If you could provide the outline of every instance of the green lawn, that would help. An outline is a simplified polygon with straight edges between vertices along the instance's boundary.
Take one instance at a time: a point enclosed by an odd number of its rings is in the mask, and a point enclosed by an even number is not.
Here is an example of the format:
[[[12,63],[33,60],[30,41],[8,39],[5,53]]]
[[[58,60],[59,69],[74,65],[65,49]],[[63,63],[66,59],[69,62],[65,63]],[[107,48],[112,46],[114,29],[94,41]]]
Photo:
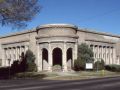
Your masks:
[[[83,79],[98,78],[109,77],[120,76],[120,73],[107,71],[102,72],[104,71],[97,71],[99,72],[95,71],[81,71],[79,72],[36,72],[32,73],[30,72],[24,73],[20,73],[15,76],[15,78],[29,78],[38,79],[42,79],[57,80],[78,80]]]

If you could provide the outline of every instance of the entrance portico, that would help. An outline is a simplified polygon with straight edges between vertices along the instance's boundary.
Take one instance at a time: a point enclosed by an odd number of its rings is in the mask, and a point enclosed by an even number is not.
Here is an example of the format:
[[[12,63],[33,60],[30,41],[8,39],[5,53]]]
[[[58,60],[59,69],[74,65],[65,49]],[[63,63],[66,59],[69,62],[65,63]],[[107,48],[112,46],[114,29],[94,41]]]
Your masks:
[[[53,67],[56,65],[58,65],[63,72],[64,70],[64,72],[69,70],[72,69],[73,65],[74,65],[74,61],[77,57],[77,41],[78,37],[75,35],[73,34],[77,33],[75,31],[76,28],[72,26],[66,25],[59,25],[59,27],[56,26],[58,25],[46,25],[48,26],[43,26],[43,29],[39,30],[38,33],[39,34],[40,32],[40,36],[36,37],[37,38],[38,52],[38,66],[39,71],[45,70],[48,71],[53,71]]]

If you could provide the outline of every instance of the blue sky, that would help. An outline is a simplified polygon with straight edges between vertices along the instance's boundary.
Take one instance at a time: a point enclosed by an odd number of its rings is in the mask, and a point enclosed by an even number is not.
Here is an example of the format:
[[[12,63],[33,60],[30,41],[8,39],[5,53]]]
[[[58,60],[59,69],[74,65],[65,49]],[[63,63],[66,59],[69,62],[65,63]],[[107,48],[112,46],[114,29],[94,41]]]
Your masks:
[[[24,28],[26,29],[21,29],[23,30],[30,29],[35,27],[39,25],[45,24],[56,23],[67,23],[74,24],[82,28],[86,28],[97,31],[103,32],[107,32],[120,35],[120,0],[39,0],[42,6],[42,10],[41,10],[40,14],[37,15],[32,21],[28,23],[28,27]],[[1,27],[0,25],[0,36],[3,35],[5,35],[11,33],[21,31],[19,30],[12,30],[12,28],[10,27]]]

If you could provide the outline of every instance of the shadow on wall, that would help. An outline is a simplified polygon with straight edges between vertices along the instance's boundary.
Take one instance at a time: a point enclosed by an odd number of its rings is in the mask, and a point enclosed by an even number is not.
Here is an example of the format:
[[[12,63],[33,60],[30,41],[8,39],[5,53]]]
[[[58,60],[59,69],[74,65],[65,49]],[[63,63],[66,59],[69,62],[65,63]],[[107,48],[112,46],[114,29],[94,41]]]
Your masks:
[[[1,67],[0,70],[0,79],[9,79],[10,78],[17,73],[22,72],[24,72],[26,70],[26,66],[27,66],[24,53],[21,54],[21,59],[19,60],[14,60],[13,64],[10,65],[12,66],[5,67]]]
[[[28,50],[25,55],[22,51],[22,53],[21,56],[19,57],[21,57],[20,60],[14,60],[13,65],[12,63],[10,67],[4,67],[0,68],[0,79],[5,79],[12,78],[12,75],[13,77],[16,73],[25,72],[33,72],[37,70],[36,68],[36,64],[34,62],[35,59],[33,54],[32,51]]]

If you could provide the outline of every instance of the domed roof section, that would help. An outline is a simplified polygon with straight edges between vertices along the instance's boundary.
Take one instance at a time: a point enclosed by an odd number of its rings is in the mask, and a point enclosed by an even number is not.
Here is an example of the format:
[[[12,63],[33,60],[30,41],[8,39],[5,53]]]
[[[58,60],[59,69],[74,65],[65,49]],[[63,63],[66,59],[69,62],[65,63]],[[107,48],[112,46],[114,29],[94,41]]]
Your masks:
[[[69,24],[46,24],[44,25],[38,26],[37,28],[39,36],[64,36],[67,35],[65,36],[69,35],[67,36],[74,35],[75,35],[77,30],[77,27],[75,25]]]

